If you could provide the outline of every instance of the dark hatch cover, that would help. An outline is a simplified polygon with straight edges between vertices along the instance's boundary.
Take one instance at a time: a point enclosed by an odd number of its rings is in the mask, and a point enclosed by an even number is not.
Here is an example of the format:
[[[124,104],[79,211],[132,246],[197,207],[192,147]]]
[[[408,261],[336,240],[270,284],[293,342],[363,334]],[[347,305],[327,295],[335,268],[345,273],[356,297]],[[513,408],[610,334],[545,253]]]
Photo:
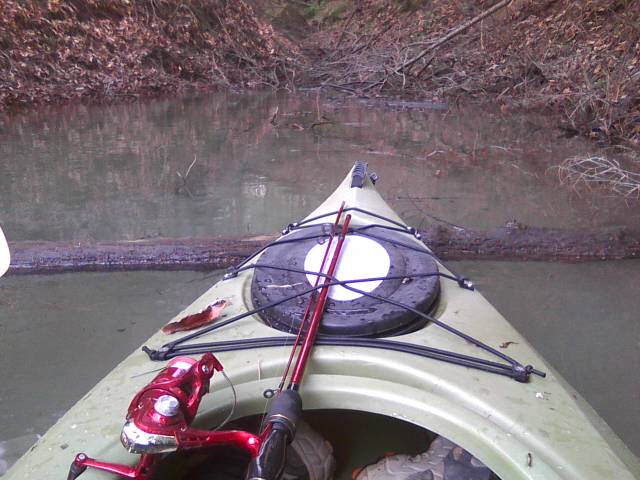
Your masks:
[[[374,298],[364,296],[353,300],[339,301],[328,298],[320,329],[321,334],[344,336],[377,337],[402,334],[422,327],[425,321],[409,311]],[[385,248],[389,255],[391,263],[388,275],[392,276],[416,273],[438,273],[437,263],[429,255],[398,246],[392,242],[406,243],[410,241],[407,235],[373,226],[364,232],[379,238],[373,239]],[[305,274],[264,268],[255,268],[252,286],[252,298],[255,308],[260,307],[305,290],[312,286]],[[439,277],[433,276],[403,280],[385,280],[371,293],[378,296],[388,298],[426,312],[432,308],[439,294]],[[322,239],[310,238],[296,242],[272,246],[263,253],[256,265],[282,266],[303,270],[307,253]],[[309,299],[306,295],[264,311],[261,315],[266,323],[276,329],[292,333],[297,332]],[[326,234],[328,227],[320,225],[296,231],[288,235],[287,239],[310,237]],[[285,288],[278,288],[283,285],[291,285]]]

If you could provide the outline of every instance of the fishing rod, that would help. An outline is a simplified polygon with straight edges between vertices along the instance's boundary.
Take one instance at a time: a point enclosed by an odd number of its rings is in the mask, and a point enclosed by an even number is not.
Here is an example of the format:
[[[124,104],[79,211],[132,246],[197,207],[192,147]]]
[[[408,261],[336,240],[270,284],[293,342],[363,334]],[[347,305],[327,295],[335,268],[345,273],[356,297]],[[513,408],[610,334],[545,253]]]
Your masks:
[[[311,294],[310,300],[308,303],[299,328],[286,366],[280,383],[277,390],[279,393],[283,390],[289,371],[300,341],[304,334],[304,330],[316,297],[316,291],[314,290]],[[332,226],[326,249],[319,269],[319,273],[323,273],[326,261],[328,257],[330,250],[345,204],[344,200],[337,213],[335,221]],[[313,287],[317,288],[322,277],[317,274]]]
[[[259,436],[262,440],[257,455],[253,456],[248,466],[246,480],[279,480],[285,468],[287,446],[292,442],[295,436],[296,426],[302,411],[302,402],[299,392],[300,385],[314,345],[324,311],[329,290],[331,286],[331,279],[334,275],[348,230],[351,215],[347,215],[343,225],[325,277],[307,331],[296,360],[290,382],[286,389],[279,392],[273,402],[265,418],[264,427]],[[342,212],[342,206],[335,221],[337,227]],[[325,260],[331,249],[331,243],[329,243],[325,252]],[[315,300],[312,295],[309,305]],[[295,352],[296,345],[291,352]]]
[[[311,321],[308,332],[298,357],[296,365],[293,372],[291,381],[288,388],[292,390],[298,390],[303,377],[305,368],[308,362],[308,359],[314,344],[323,314],[326,301],[330,287],[331,279],[334,275],[335,270],[339,259],[340,253],[348,231],[351,215],[347,215],[342,229],[341,234],[328,271],[324,280],[324,284],[319,296],[318,302]]]

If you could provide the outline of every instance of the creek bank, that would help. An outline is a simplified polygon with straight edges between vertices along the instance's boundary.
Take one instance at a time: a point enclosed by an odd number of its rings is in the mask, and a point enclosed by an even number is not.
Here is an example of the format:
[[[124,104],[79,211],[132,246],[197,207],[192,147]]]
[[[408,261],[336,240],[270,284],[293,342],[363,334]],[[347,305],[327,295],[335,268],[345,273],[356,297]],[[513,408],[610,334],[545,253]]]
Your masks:
[[[286,88],[309,87],[327,89],[358,97],[398,97],[456,104],[470,100],[497,104],[504,113],[522,109],[555,113],[567,135],[585,135],[605,145],[615,141],[640,149],[640,4],[636,1],[602,0],[583,2],[572,0],[527,1],[369,0],[354,2],[343,0],[235,0],[145,0],[137,1],[64,0],[53,2],[5,0],[0,25],[0,110],[50,103],[123,101],[202,89]],[[441,44],[453,31],[500,3],[503,7]]]
[[[14,242],[9,245],[12,255],[10,274],[38,274],[89,271],[147,270],[211,270],[231,267],[238,264],[254,252],[276,239],[275,234],[249,237],[229,237],[174,239],[161,238],[132,241],[86,243],[68,242]],[[481,231],[445,225],[437,225],[421,231],[423,240],[442,260],[525,260],[579,262],[636,258],[640,257],[640,233],[625,229],[609,230],[566,230],[535,227],[513,224],[487,231]]]
[[[97,102],[123,101],[190,91],[224,88],[278,87],[291,73],[291,65],[296,54],[295,46],[258,17],[244,0],[225,1],[221,0],[144,0],[132,2],[125,0],[65,0],[48,2],[5,0],[0,18],[0,110],[22,108],[37,104],[54,104],[78,101]]]
[[[319,32],[311,35],[303,45],[307,54],[312,60],[305,74],[309,82],[353,95],[380,96],[395,95],[412,98],[447,99],[452,103],[473,99],[498,104],[503,112],[530,110],[557,113],[568,135],[586,135],[604,144],[617,140],[640,148],[640,29],[640,3],[605,0],[582,2],[572,0],[451,2],[446,0],[420,1],[365,0],[356,3],[328,0],[315,10],[310,22]]]

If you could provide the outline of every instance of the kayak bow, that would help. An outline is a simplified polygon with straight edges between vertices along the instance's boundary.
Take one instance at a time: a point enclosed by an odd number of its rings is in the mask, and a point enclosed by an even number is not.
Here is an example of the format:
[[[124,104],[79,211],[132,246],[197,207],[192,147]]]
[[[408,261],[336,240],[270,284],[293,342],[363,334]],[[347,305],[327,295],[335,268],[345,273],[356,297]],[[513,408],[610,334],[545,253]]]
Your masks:
[[[448,439],[468,451],[503,480],[613,479],[624,480],[640,479],[640,463],[593,410],[532,347],[474,288],[472,282],[443,265],[380,196],[365,164],[357,163],[333,194],[305,219],[287,226],[279,239],[230,271],[174,320],[199,313],[221,298],[228,302],[224,318],[172,341],[160,330],[145,342],[145,350],[132,353],[65,414],[6,475],[6,480],[33,478],[60,478],[66,475],[75,452],[84,451],[109,459],[133,479],[138,458],[121,447],[119,436],[126,411],[134,419],[141,415],[131,401],[141,391],[151,395],[148,405],[170,414],[175,403],[146,388],[159,383],[144,376],[162,362],[165,368],[174,368],[179,357],[190,356],[185,374],[196,379],[195,366],[218,361],[234,384],[230,387],[219,374],[199,381],[210,385],[214,394],[198,396],[197,416],[172,431],[179,450],[224,439],[237,442],[254,460],[248,476],[275,478],[280,474],[286,445],[295,434],[297,424],[310,410],[357,411],[401,419]],[[273,397],[262,430],[208,431],[207,426],[219,424],[234,404],[234,420],[264,414],[266,397]],[[341,223],[344,230],[336,268],[325,272],[322,260],[336,226]],[[308,343],[304,357],[301,348],[289,388],[279,388],[299,333]],[[316,291],[315,310],[309,323],[304,311]],[[183,426],[193,435],[194,444],[179,434]],[[87,470],[86,478],[105,478]],[[350,222],[340,222],[343,215],[350,215]],[[507,354],[499,345],[510,345]]]

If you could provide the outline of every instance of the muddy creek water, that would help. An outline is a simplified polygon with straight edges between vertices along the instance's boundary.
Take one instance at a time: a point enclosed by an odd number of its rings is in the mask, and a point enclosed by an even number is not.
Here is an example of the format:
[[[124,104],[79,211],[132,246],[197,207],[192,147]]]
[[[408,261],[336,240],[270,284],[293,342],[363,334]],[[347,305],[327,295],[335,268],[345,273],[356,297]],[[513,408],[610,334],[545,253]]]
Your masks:
[[[475,228],[491,228],[515,219],[528,225],[561,227],[637,226],[640,222],[639,204],[590,193],[579,196],[559,184],[553,167],[569,156],[593,154],[593,146],[578,139],[559,139],[560,131],[547,128],[548,118],[506,117],[483,110],[406,109],[304,96],[230,95],[104,107],[73,107],[0,119],[0,221],[9,240],[106,240],[270,233],[309,212],[333,190],[355,160],[366,160],[379,175],[381,193],[406,221],[417,226],[442,220]],[[0,283],[0,467],[24,449],[108,371],[215,281],[215,276],[192,272],[135,272],[6,277]],[[456,267],[477,282],[482,292],[595,408],[635,453],[640,454],[640,376],[630,373],[630,366],[640,365],[640,296],[640,262],[627,261],[576,265],[514,262],[459,262]]]

